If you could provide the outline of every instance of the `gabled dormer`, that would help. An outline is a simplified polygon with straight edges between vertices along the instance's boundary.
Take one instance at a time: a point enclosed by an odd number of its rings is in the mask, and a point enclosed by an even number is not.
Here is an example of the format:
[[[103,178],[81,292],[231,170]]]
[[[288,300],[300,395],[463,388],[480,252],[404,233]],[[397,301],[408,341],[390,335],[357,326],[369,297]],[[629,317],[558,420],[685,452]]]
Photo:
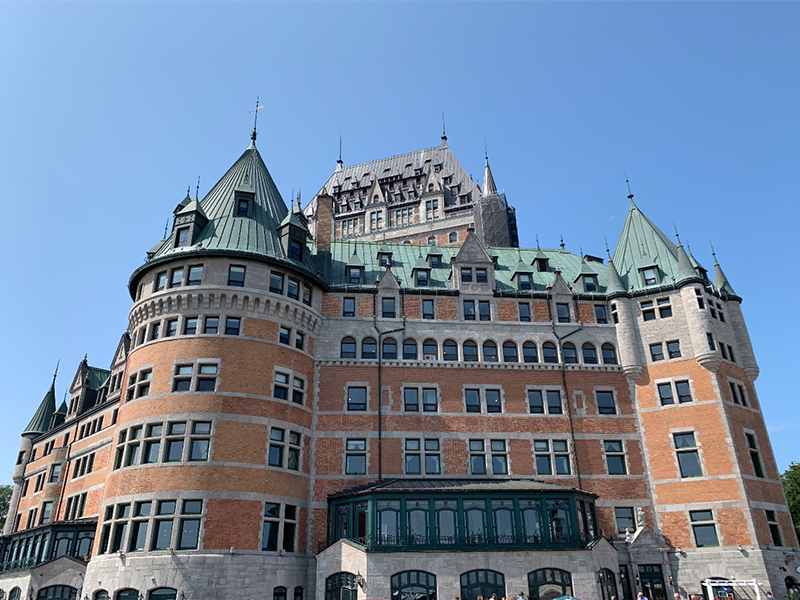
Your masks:
[[[574,309],[573,292],[570,286],[563,278],[559,269],[555,269],[554,278],[552,284],[548,287],[551,303],[550,307],[551,319],[556,323],[564,324],[577,321],[577,316]]]
[[[234,217],[249,218],[253,218],[255,211],[255,193],[248,173],[244,177],[234,190],[234,200],[232,208]]]
[[[208,222],[208,218],[199,203],[197,199],[195,199],[186,204],[180,211],[176,213],[173,223],[173,247],[177,248],[193,246],[198,240],[200,234]]]
[[[393,253],[391,249],[383,243],[379,249],[377,255],[377,259],[379,264],[383,267],[388,266],[392,264],[392,259]]]
[[[431,280],[431,269],[429,263],[423,258],[422,254],[420,254],[412,270],[412,275],[415,287],[426,287],[430,286]]]
[[[480,293],[491,293],[494,289],[495,282],[494,277],[494,262],[476,236],[474,231],[470,230],[456,257],[452,260],[454,286],[463,292]]]
[[[354,248],[354,252],[346,264],[345,269],[346,285],[353,286],[361,286],[364,281],[364,264],[358,255],[356,250]]]
[[[373,205],[377,204],[381,204],[385,202],[385,197],[381,187],[377,178],[374,181],[369,193],[367,203]]]
[[[594,293],[599,291],[597,274],[590,268],[585,258],[582,258],[579,273],[572,283],[579,283],[583,291],[589,293]]]
[[[533,268],[520,259],[512,275],[511,280],[516,286],[518,290],[524,291],[533,289]]]
[[[297,204],[292,204],[292,208],[287,214],[277,229],[281,245],[285,256],[291,260],[299,262],[303,262],[307,251],[307,241],[309,234],[307,223],[307,219],[300,206],[300,198],[298,193]]]
[[[437,269],[443,266],[442,260],[443,252],[435,246],[428,249],[427,260],[428,264],[431,269]]]
[[[537,245],[537,250],[534,259],[532,263],[537,272],[549,272],[549,260],[547,256]]]

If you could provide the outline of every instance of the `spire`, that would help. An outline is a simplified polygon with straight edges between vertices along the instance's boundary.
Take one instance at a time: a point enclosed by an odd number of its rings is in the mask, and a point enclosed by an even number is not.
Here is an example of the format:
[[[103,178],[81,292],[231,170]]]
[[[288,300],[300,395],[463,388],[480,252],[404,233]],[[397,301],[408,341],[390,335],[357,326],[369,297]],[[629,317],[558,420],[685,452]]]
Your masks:
[[[342,137],[340,134],[339,145],[339,153],[338,157],[336,170],[337,172],[342,170],[343,168],[342,153]]]
[[[39,435],[47,432],[49,428],[53,414],[56,412],[55,381],[55,375],[52,384],[41,402],[36,412],[30,422],[22,433],[22,435],[31,434]]]
[[[676,282],[680,282],[689,279],[693,279],[698,276],[692,265],[688,255],[683,247],[678,234],[677,228],[675,225],[675,234],[677,241],[678,264],[677,269]]]
[[[610,295],[613,294],[625,293],[625,289],[622,283],[622,281],[610,255],[607,250],[608,259],[608,263],[607,286],[606,293]]]
[[[445,119],[444,110],[442,110],[442,127],[441,146],[443,147],[447,147],[447,139],[445,125]]]
[[[714,256],[714,262],[715,278],[714,283],[716,288],[721,292],[728,295],[736,296],[736,293],[735,293],[723,272],[721,267],[718,261],[712,243],[711,247],[712,251],[712,256]]]
[[[628,191],[628,196],[627,196],[630,202],[630,207],[635,209],[635,205],[633,201],[634,195],[632,194],[628,178],[626,173],[625,171],[626,183]]]
[[[494,195],[497,195],[497,189],[493,178],[488,159],[488,152],[485,147],[485,169],[482,196],[486,197]]]
[[[253,131],[251,135],[251,143],[250,147],[255,149],[255,143],[257,136],[257,121],[258,111],[265,107],[259,104],[259,99],[257,96],[257,99],[254,110],[249,112],[254,113],[254,124]]]

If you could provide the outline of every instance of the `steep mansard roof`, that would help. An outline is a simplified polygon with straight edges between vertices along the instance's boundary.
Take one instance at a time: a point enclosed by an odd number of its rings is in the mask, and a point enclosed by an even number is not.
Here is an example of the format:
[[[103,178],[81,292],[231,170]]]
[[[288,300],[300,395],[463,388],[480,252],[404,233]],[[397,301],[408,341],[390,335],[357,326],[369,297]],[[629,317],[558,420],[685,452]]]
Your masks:
[[[441,267],[430,270],[429,285],[423,289],[430,290],[454,289],[449,261],[462,249],[460,245],[441,245],[427,246],[415,244],[377,242],[333,241],[331,248],[331,272],[328,283],[335,286],[348,284],[346,266],[356,266],[354,254],[365,269],[364,285],[371,285],[385,273],[385,267],[381,266],[378,257],[379,252],[392,252],[391,265],[392,271],[400,280],[400,285],[407,288],[415,288],[413,269],[418,266],[420,255],[426,260],[432,254],[440,255]],[[496,256],[495,273],[496,289],[502,292],[519,290],[516,281],[512,281],[512,276],[519,271],[520,261],[531,266],[536,256],[548,258],[550,271],[540,272],[532,267],[524,271],[532,274],[532,292],[542,292],[555,281],[555,269],[559,269],[565,281],[574,282],[582,272],[582,258],[565,250],[500,248],[489,247],[485,249],[490,256]],[[598,261],[586,260],[583,264],[583,273],[597,274],[598,293],[605,293],[607,273],[607,267]],[[582,291],[580,284],[576,284],[576,291]]]
[[[287,208],[254,142],[213,187],[198,205],[193,201],[184,206],[181,212],[197,210],[207,218],[208,222],[197,237],[193,246],[175,248],[175,231],[153,249],[151,260],[167,257],[177,257],[184,253],[199,251],[239,251],[290,260],[282,248],[277,230],[288,216],[293,225],[297,219]],[[252,216],[244,217],[235,216],[236,191],[253,192],[255,205]],[[303,267],[314,272],[315,268],[305,252]]]

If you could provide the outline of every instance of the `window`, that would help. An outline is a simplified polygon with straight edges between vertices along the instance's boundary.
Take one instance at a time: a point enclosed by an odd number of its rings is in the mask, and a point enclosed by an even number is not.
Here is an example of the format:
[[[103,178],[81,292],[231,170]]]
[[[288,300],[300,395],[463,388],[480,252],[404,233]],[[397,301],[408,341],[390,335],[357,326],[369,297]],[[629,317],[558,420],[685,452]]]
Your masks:
[[[367,411],[367,387],[347,387],[347,411]]]
[[[465,389],[464,394],[466,412],[470,412],[479,413],[483,412],[490,413],[498,413],[502,412],[501,394],[499,389],[486,389],[482,390],[476,389]],[[481,410],[483,405],[485,405],[485,410]]]
[[[344,297],[343,300],[343,317],[356,317],[356,301],[354,297]]]
[[[50,474],[48,481],[48,483],[54,483],[59,481],[61,473],[62,468],[62,464],[56,464],[51,467]]]
[[[471,268],[463,267],[459,269],[460,271],[461,282],[468,283],[473,281],[472,270]]]
[[[586,292],[593,292],[597,291],[597,277],[594,275],[584,275],[583,280],[584,288]]]
[[[383,318],[396,318],[395,307],[395,298],[382,298],[382,314]]]
[[[408,338],[403,341],[403,360],[417,360],[417,344],[415,340],[411,338]]]
[[[189,244],[189,236],[190,230],[188,226],[183,228],[179,228],[176,235],[175,247],[187,247]]]
[[[598,364],[598,358],[595,346],[589,342],[583,344],[582,349],[583,360],[584,364]]]
[[[491,456],[492,472],[496,475],[504,475],[508,474],[508,467],[507,446],[505,440],[491,440],[490,443]]]
[[[570,342],[565,342],[562,347],[563,362],[566,364],[577,364],[578,360],[576,347]]]
[[[609,475],[626,475],[627,472],[625,456],[622,441],[617,440],[613,441],[605,441],[603,442],[606,459],[607,470]]]
[[[669,358],[678,358],[681,356],[680,345],[680,341],[675,340],[675,341],[667,341],[667,347]]]
[[[719,349],[723,359],[728,360],[728,358],[725,344],[721,342],[719,342]]]
[[[289,383],[290,377],[288,374],[276,371],[274,376],[273,393],[274,398],[283,400],[287,400],[289,395]]]
[[[150,332],[149,339],[150,341],[158,339],[160,336],[161,326],[160,322],[157,322],[150,325]]]
[[[289,242],[289,258],[298,262],[302,261],[303,251],[303,244],[299,241],[292,238]]]
[[[606,305],[595,305],[594,310],[596,322],[599,324],[607,324],[608,322],[606,309]]]
[[[615,514],[617,533],[620,536],[625,536],[626,533],[635,531],[636,529],[634,514],[634,509],[631,507],[617,507],[615,510]]]
[[[519,290],[532,290],[532,281],[530,273],[520,273],[517,275],[518,287]]]
[[[484,440],[469,440],[470,462],[470,470],[471,474],[476,475],[486,474],[486,464],[484,444]]]
[[[518,362],[518,355],[517,348],[516,344],[512,341],[506,341],[503,345],[503,362],[510,363],[514,363]]]
[[[658,275],[656,267],[650,267],[648,268],[640,269],[642,280],[645,286],[656,285],[658,282]]]
[[[172,269],[169,288],[172,288],[181,286],[183,282],[184,269],[182,268]]]
[[[559,323],[569,323],[571,319],[570,318],[570,314],[569,305],[565,303],[556,303],[557,315],[557,319]]]
[[[269,286],[269,292],[277,294],[283,294],[284,284],[284,274],[272,272],[270,275]]]
[[[568,442],[564,440],[534,440],[534,449],[537,474],[542,475],[567,475],[571,473],[570,460],[568,449]]]
[[[765,477],[756,436],[752,433],[745,433],[746,442],[748,447],[754,474],[756,477],[763,478]]]
[[[496,343],[490,340],[483,343],[483,358],[485,362],[498,362],[498,352]]]
[[[438,439],[405,439],[405,474],[422,474],[423,470],[426,475],[439,475],[441,470],[440,463],[440,445]]]
[[[699,477],[703,475],[696,443],[694,432],[672,434],[678,459],[680,474],[682,478]]]
[[[371,337],[366,337],[362,342],[361,358],[368,360],[373,360],[377,358],[377,343],[375,339]]]
[[[488,279],[487,278],[487,268],[475,268],[475,281],[478,283],[487,283]]]
[[[730,361],[735,363],[736,362],[734,354],[734,350],[732,346],[729,345],[728,347],[728,351],[730,359]]]
[[[655,320],[656,317],[653,300],[649,301],[641,302],[642,317],[644,321],[648,321]]]
[[[747,407],[748,405],[747,401],[747,397],[743,385],[739,384],[729,381],[729,385],[731,393],[731,397],[733,402],[738,404],[741,403],[741,405]]]
[[[446,361],[458,361],[458,346],[456,342],[452,339],[444,340],[443,347],[443,359]]]
[[[204,321],[203,334],[217,334],[219,330],[219,317],[215,316],[205,316]]]
[[[709,348],[712,352],[716,350],[714,339],[712,334],[711,333],[707,333],[707,341]]]
[[[435,319],[434,304],[434,300],[430,299],[422,299],[422,319]]]
[[[397,341],[393,338],[385,338],[382,344],[382,358],[388,360],[397,360]]]
[[[777,517],[774,510],[765,510],[765,514],[770,532],[772,543],[775,546],[783,546]]]
[[[601,346],[603,360],[603,364],[617,364],[617,361],[615,349],[613,345],[608,343],[606,343]]]
[[[245,266],[237,266],[231,265],[229,268],[228,285],[236,287],[243,287],[245,279]]]
[[[478,362],[478,348],[476,342],[470,340],[466,340],[463,345],[463,360],[466,362]]]
[[[457,241],[457,233],[455,232],[450,232],[448,236],[448,239],[449,243],[456,243]]]
[[[287,285],[287,296],[292,299],[298,300],[299,298],[300,283],[296,280],[289,278]]]
[[[291,337],[291,329],[280,325],[279,330],[279,342],[283,344],[289,345]]]
[[[519,302],[518,304],[519,320],[522,322],[531,322],[531,317],[530,304],[527,302]]]
[[[152,369],[143,369],[136,373],[131,374],[128,379],[128,386],[126,396],[126,401],[149,395],[150,387],[150,382],[152,378]]]
[[[545,363],[558,363],[558,356],[556,346],[551,342],[545,342],[542,347],[543,353],[543,358]]]
[[[657,304],[660,318],[667,318],[672,316],[672,311],[669,298],[661,298],[656,300]]]
[[[248,199],[242,198],[237,199],[237,205],[236,216],[241,217],[247,217],[248,213],[249,203]]]
[[[473,321],[476,320],[475,309],[475,300],[463,300],[464,315],[464,319]]]
[[[362,271],[361,267],[347,267],[347,278],[350,285],[358,286],[361,285],[361,281]]]
[[[526,363],[537,363],[538,361],[537,350],[536,345],[532,342],[525,342],[523,345],[523,361]]]
[[[311,287],[305,284],[303,286],[303,295],[302,302],[310,307],[312,304],[312,297],[313,291]]]
[[[188,278],[187,285],[192,286],[197,286],[201,285],[202,281],[203,273],[203,266],[201,265],[189,266],[189,273]]]
[[[163,271],[156,274],[154,288],[155,291],[159,291],[164,289],[166,285],[167,272]]]
[[[616,407],[614,399],[614,395],[612,391],[596,391],[596,395],[598,411],[599,414],[616,414]]]
[[[677,395],[679,403],[687,403],[692,401],[691,388],[688,380],[683,380],[672,382],[660,383],[657,385],[659,397],[662,405],[669,405],[674,404],[674,397]],[[678,394],[673,394],[673,384],[677,393]]]
[[[346,439],[346,445],[345,468],[345,474],[366,474],[366,439]]]
[[[416,285],[419,287],[427,287],[429,284],[429,274],[427,270],[417,270],[416,273]]]
[[[479,313],[479,317],[480,321],[487,321],[491,320],[490,305],[489,301],[479,301],[478,303]]]
[[[650,350],[651,358],[653,362],[659,361],[664,359],[663,348],[663,343],[657,343],[655,344],[650,344]]]
[[[178,319],[171,319],[167,320],[165,329],[164,333],[164,337],[173,337],[177,335],[178,325]]]
[[[179,533],[177,549],[195,549],[198,547],[200,523],[200,518],[196,517],[187,518],[183,515],[202,515],[203,500],[183,500],[182,505]]]
[[[298,508],[294,505],[265,502],[262,536],[262,551],[279,551],[294,552],[296,546],[295,542],[297,527]],[[273,590],[273,600],[286,600],[286,588],[278,587]],[[281,510],[283,506],[283,517],[281,520]]]
[[[340,349],[340,358],[356,358],[356,342],[354,338],[350,337],[346,337],[342,339]]]
[[[185,335],[194,335],[197,333],[198,317],[187,317],[184,322],[184,326],[183,333]]]
[[[241,319],[237,317],[227,317],[226,322],[225,335],[231,335],[238,336],[240,333],[240,329]]]
[[[713,511],[709,510],[700,510],[698,511],[691,511],[689,513],[696,545],[698,547],[704,547],[719,546],[716,528],[714,521]]]
[[[559,390],[549,390],[531,389],[527,391],[528,397],[529,410],[531,414],[563,414],[563,409],[560,392]]]
[[[437,254],[429,254],[428,258],[429,262],[429,266],[433,269],[437,269],[441,267],[441,256]]]

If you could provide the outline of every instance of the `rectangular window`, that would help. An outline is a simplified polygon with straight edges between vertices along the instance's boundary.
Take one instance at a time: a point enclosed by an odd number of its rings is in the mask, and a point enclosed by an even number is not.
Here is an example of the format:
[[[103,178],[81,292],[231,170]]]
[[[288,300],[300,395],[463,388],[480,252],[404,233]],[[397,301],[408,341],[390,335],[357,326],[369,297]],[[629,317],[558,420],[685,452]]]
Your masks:
[[[732,346],[729,345],[728,348],[729,355],[730,359],[730,361],[735,363],[736,362],[734,354],[734,350]]]
[[[634,509],[631,507],[617,507],[615,510],[615,514],[617,533],[620,536],[625,536],[628,532],[633,533],[636,529],[634,514]]]
[[[225,335],[240,335],[240,329],[241,319],[237,317],[227,317],[226,322]]]
[[[417,388],[404,388],[404,410],[408,412],[419,412],[419,394]]]
[[[538,475],[563,475],[571,473],[570,461],[567,442],[563,440],[552,440],[552,447],[551,440],[534,440],[534,448],[537,471]]]
[[[461,283],[467,283],[472,282],[473,278],[472,273],[472,269],[463,267],[460,270]]]
[[[486,465],[484,445],[484,440],[469,440],[470,462],[470,472],[474,475],[481,475],[486,474]]]
[[[475,389],[466,389],[465,392],[466,412],[481,413],[480,397],[479,390]]]
[[[435,319],[434,304],[434,300],[430,299],[423,299],[422,304],[422,315],[423,319]]]
[[[204,323],[203,334],[217,334],[219,330],[219,317],[215,316],[206,316],[204,319]]]
[[[661,405],[670,405],[674,404],[674,399],[672,387],[672,383],[661,383],[657,385]]]
[[[382,314],[383,318],[396,318],[395,309],[395,298],[382,298]]]
[[[189,274],[188,278],[187,285],[192,286],[197,286],[201,285],[202,281],[203,273],[203,266],[201,265],[189,266]]]
[[[244,287],[245,278],[245,274],[246,268],[243,266],[239,266],[231,265],[229,268],[228,285],[235,287]]]
[[[268,465],[274,467],[283,468],[284,454],[285,430],[273,427],[270,432],[270,442],[268,456]]]
[[[691,389],[690,386],[689,381],[683,380],[685,381],[676,381],[675,384],[678,397],[679,403],[687,403],[692,401]]]
[[[484,391],[485,395],[486,403],[486,413],[498,413],[502,412],[502,409],[500,395],[500,391],[496,389],[488,389]]]
[[[366,474],[366,439],[346,439],[345,474],[352,474],[361,475]]]
[[[302,302],[310,307],[312,304],[312,296],[313,292],[312,288],[304,284],[303,287],[303,297]]]
[[[178,268],[172,270],[170,282],[170,288],[178,287],[182,285],[183,281],[184,269],[182,268]]]
[[[149,340],[155,340],[160,337],[161,325],[158,321],[157,323],[151,323]]]
[[[676,341],[667,341],[667,347],[669,358],[677,358],[681,357],[680,342],[676,340]]]
[[[289,258],[298,262],[302,261],[303,249],[303,245],[300,241],[292,239],[289,243]]]
[[[476,320],[475,307],[475,300],[463,300],[464,315],[464,319],[473,321]]]
[[[490,305],[489,301],[479,301],[478,305],[479,309],[479,317],[480,321],[487,321],[491,320]]]
[[[723,359],[728,360],[728,358],[726,350],[726,346],[723,342],[719,342],[719,349]]]
[[[663,343],[657,343],[655,344],[650,344],[650,350],[651,358],[653,362],[659,361],[664,359],[663,348]]]
[[[697,547],[710,547],[719,546],[719,544],[712,510],[701,510],[697,511],[690,511],[690,519]]]
[[[198,547],[200,524],[200,518],[181,518],[178,540],[178,549],[195,549]],[[182,515],[198,515],[202,514],[202,500],[183,500]]]
[[[644,321],[650,321],[656,319],[655,310],[653,306],[653,301],[640,302],[641,306],[642,316]]]
[[[434,388],[422,388],[423,406],[423,412],[438,412],[437,390]]]
[[[280,325],[279,330],[279,342],[283,344],[289,345],[291,336],[291,329]]]
[[[422,471],[422,457],[420,439],[405,439],[405,474],[419,475]]]
[[[59,481],[62,468],[62,464],[53,465],[51,469],[49,478],[48,483],[54,483]]]
[[[187,247],[189,244],[189,235],[190,231],[189,227],[179,228],[176,235],[175,247]]]
[[[518,288],[521,290],[531,290],[532,286],[531,275],[528,273],[519,273],[517,277],[518,277]]]
[[[367,387],[348,387],[347,390],[348,395],[347,398],[347,411],[367,411]]]
[[[709,348],[712,351],[716,350],[716,348],[713,336],[711,333],[707,333],[707,340]]]
[[[492,467],[493,474],[498,475],[508,475],[508,460],[505,440],[491,440],[490,443]]]
[[[155,281],[154,290],[157,291],[163,290],[166,286],[167,272],[163,271],[156,274]]]
[[[694,433],[689,431],[688,433],[679,433],[673,434],[674,442],[678,460],[681,478],[699,477],[703,475]]]
[[[606,310],[606,305],[595,305],[594,308],[596,322],[599,324],[607,324],[608,322]]]
[[[42,508],[40,524],[44,524],[49,523],[51,519],[53,506],[53,502],[45,502],[42,504]]]
[[[356,317],[356,303],[355,298],[351,297],[344,297],[343,300],[343,317]]]
[[[599,414],[617,414],[613,391],[597,391],[596,395],[598,411]]]
[[[189,317],[185,319],[184,325],[184,329],[183,334],[186,335],[194,335],[197,333],[198,317]]]
[[[274,272],[270,274],[269,287],[269,292],[277,294],[283,294],[284,282],[284,275],[282,274]]]
[[[760,453],[755,434],[745,433],[746,442],[748,447],[755,477],[764,478],[765,476],[760,456]]]
[[[347,267],[347,275],[350,286],[351,285],[357,286],[361,284],[362,271],[360,267]]]
[[[622,441],[603,441],[606,458],[607,470],[609,475],[626,475],[627,473],[625,457]]]
[[[292,299],[299,300],[300,286],[299,282],[293,279],[289,278],[287,285],[287,296]]]
[[[295,347],[300,350],[304,350],[305,344],[305,334],[301,332],[297,332],[295,336]]]
[[[475,279],[477,283],[487,283],[488,279],[487,278],[487,268],[475,268]]]
[[[171,319],[167,321],[165,330],[164,335],[166,337],[173,337],[177,335],[178,325],[178,319]]]
[[[275,372],[273,388],[273,397],[277,399],[286,400],[288,399],[289,389],[289,375],[279,372]]]
[[[765,510],[765,514],[769,529],[772,541],[772,545],[777,546],[783,546],[777,517],[774,510]]]
[[[570,323],[570,314],[569,305],[567,304],[558,303],[556,306],[557,310],[557,318],[559,323]]]
[[[659,313],[660,318],[668,318],[672,316],[672,312],[669,298],[662,298],[657,300],[657,302]]]
[[[656,285],[658,282],[658,276],[657,271],[655,267],[641,269],[640,271],[644,285],[648,286],[652,285]]]
[[[429,276],[427,270],[420,270],[416,272],[416,285],[419,287],[427,287],[429,284]]]
[[[518,302],[519,320],[522,322],[531,322],[531,317],[530,304],[527,302]]]

